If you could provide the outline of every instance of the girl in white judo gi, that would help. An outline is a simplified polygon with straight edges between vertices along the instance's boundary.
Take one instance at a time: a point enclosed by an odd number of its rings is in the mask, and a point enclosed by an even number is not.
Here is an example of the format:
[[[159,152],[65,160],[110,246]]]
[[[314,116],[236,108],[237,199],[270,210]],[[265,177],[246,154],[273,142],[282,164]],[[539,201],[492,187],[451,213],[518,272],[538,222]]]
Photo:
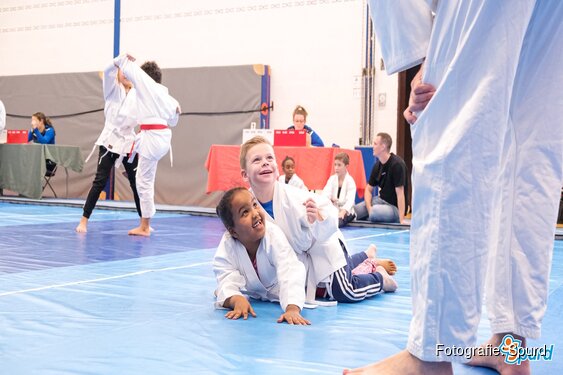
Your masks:
[[[113,167],[118,167],[123,164],[132,190],[135,204],[138,213],[141,218],[141,208],[136,186],[135,173],[138,160],[137,156],[131,162],[121,163],[131,150],[135,137],[135,128],[137,124],[136,110],[137,106],[135,91],[131,83],[113,62],[104,70],[103,81],[103,91],[105,102],[104,112],[105,118],[105,125],[95,144],[94,148],[86,160],[87,163],[95,150],[95,146],[99,146],[98,164],[96,174],[83,208],[83,215],[77,227],[75,232],[87,232],[88,220],[109,177]]]
[[[295,173],[295,160],[290,156],[286,156],[283,160],[281,164],[284,175],[280,175],[278,179],[281,182],[295,187],[301,189],[308,190],[302,179]]]
[[[341,227],[345,226],[355,218],[354,208],[356,193],[356,185],[354,180],[348,172],[347,168],[350,160],[348,154],[342,152],[335,155],[334,166],[335,173],[328,179],[322,193],[326,197],[333,203],[338,210],[338,226]]]
[[[136,137],[132,155],[139,154],[139,159],[136,176],[137,190],[139,195],[142,215],[139,227],[129,230],[130,235],[150,236],[150,220],[156,212],[154,204],[154,186],[158,161],[169,152],[171,145],[171,127],[176,126],[181,112],[179,104],[175,99],[168,94],[168,89],[160,84],[162,77],[161,70],[155,62],[146,62],[140,67],[133,63],[135,59],[127,54],[123,54],[114,59],[115,64],[119,67],[133,84],[136,89],[137,106],[136,111],[137,121],[140,126],[140,131]]]
[[[425,62],[422,77],[414,81],[412,100],[405,116],[412,125],[413,167],[413,214],[411,228],[411,257],[413,313],[406,350],[381,362],[353,372],[380,374],[452,374],[451,362],[467,362],[466,356],[448,356],[436,346],[467,348],[475,346],[483,299],[485,295],[492,334],[489,345],[499,347],[507,333],[520,341],[520,348],[526,347],[526,338],[538,338],[547,304],[549,277],[560,190],[563,183],[563,134],[559,112],[563,105],[563,66],[560,61],[563,48],[563,1],[529,1],[372,0],[370,6],[388,74]],[[530,361],[524,360],[520,365],[507,363],[504,356],[474,356],[469,364],[490,367],[503,374],[531,374]],[[435,91],[424,86],[421,82],[435,86]]]
[[[284,313],[278,318],[278,324],[286,320],[289,324],[306,325],[311,323],[300,314],[305,301],[305,267],[297,258],[281,230],[273,223],[266,223],[265,213],[251,193],[245,188],[234,188],[225,193],[217,208],[217,213],[227,230],[223,236],[213,260],[213,267],[218,283],[216,293],[217,299],[215,304],[216,308],[227,308],[231,310],[224,315],[229,319],[247,318],[249,314],[254,317],[257,317],[245,295],[255,299],[275,302],[279,301]]]
[[[322,295],[341,302],[357,302],[384,291],[394,291],[398,285],[382,266],[378,266],[375,273],[352,275],[352,270],[369,256],[374,257],[375,253],[369,254],[362,252],[349,257],[344,242],[344,238],[338,227],[338,213],[333,204],[325,197],[289,186],[277,181],[278,173],[273,147],[264,137],[255,137],[242,144],[240,158],[241,172],[243,179],[249,183],[255,196],[268,214],[267,219],[277,224],[285,234],[294,251],[307,268],[307,303],[316,304],[317,285],[327,289]]]

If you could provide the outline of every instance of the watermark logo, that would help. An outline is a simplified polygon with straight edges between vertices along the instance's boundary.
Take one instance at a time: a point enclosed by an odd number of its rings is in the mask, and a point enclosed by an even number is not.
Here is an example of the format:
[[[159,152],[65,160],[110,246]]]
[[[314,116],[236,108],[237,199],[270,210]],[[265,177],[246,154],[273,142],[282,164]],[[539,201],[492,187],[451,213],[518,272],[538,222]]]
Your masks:
[[[498,346],[493,346],[492,344],[476,347],[446,346],[443,344],[436,344],[436,357],[444,357],[463,357],[469,360],[474,357],[479,356],[504,356],[504,361],[508,364],[520,365],[523,361],[552,361],[554,350],[554,345],[544,345],[540,347],[522,347],[522,341],[508,334],[503,337],[502,343]]]
[[[504,336],[504,337],[499,347],[500,353],[505,356],[505,362],[508,364],[514,364],[519,365],[524,361],[551,361],[553,356],[554,348],[553,344],[540,347],[522,347],[522,340],[516,339],[512,335],[508,334]]]

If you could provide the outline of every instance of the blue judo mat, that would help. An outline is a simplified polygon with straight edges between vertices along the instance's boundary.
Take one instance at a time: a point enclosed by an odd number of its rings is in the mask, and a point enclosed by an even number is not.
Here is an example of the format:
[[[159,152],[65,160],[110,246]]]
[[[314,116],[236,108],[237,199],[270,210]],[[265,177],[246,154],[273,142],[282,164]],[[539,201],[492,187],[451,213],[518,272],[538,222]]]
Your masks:
[[[74,230],[82,211],[76,208],[0,203],[0,374],[287,374],[297,372],[311,374],[340,374],[343,368],[361,366],[394,354],[405,347],[410,317],[410,276],[408,268],[409,231],[367,228],[347,228],[343,231],[352,253],[362,251],[371,243],[378,244],[378,256],[393,258],[399,266],[397,293],[380,295],[357,304],[344,304],[304,311],[304,316],[313,323],[306,327],[275,323],[282,311],[278,304],[252,301],[258,317],[247,320],[231,321],[224,318],[224,311],[213,308],[215,282],[211,265],[214,252],[223,232],[219,219],[176,214],[157,214],[151,224],[156,230],[150,238],[129,237],[126,232],[138,224],[138,217],[132,212],[96,210],[90,221],[88,234],[76,234]],[[532,362],[533,374],[563,374],[561,324],[563,313],[563,242],[556,240],[550,285],[550,298],[541,340],[530,340],[529,346],[554,345],[553,361]],[[494,374],[490,370],[454,365],[455,374]],[[480,341],[489,337],[487,320],[483,319],[479,332]]]

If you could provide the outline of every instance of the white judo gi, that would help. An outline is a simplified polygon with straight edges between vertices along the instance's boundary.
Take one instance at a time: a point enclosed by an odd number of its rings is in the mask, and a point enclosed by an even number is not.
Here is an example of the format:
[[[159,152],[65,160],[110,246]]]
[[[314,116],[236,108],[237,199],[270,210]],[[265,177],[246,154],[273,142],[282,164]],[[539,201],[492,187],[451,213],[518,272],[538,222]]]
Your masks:
[[[125,75],[133,84],[136,90],[137,108],[136,107],[137,121],[142,128],[136,137],[133,153],[139,153],[139,158],[136,176],[137,191],[140,199],[142,218],[151,218],[156,212],[154,204],[154,186],[158,161],[169,152],[171,145],[171,132],[170,127],[176,126],[179,118],[177,111],[179,104],[174,98],[169,95],[166,87],[156,82],[137,65],[129,60],[126,55],[117,56],[114,61],[122,70]]]
[[[218,284],[216,293],[217,297],[215,305],[216,308],[223,308],[225,300],[235,295],[247,295],[255,299],[275,302],[279,301],[284,312],[289,304],[293,304],[302,309],[305,301],[305,267],[298,259],[282,231],[274,223],[268,222],[266,226],[266,232],[264,237],[261,241],[256,256],[258,275],[256,272],[245,248],[240,241],[236,240],[227,231],[223,236],[216,252],[213,262],[213,268]]]
[[[122,85],[117,80],[118,69],[113,62],[104,70],[103,81],[103,91],[105,102],[104,110],[105,120],[104,128],[95,143],[93,150],[87,158],[86,162],[90,159],[96,148],[95,146],[103,146],[109,151],[120,155],[120,157],[116,162],[117,169],[126,155],[131,152],[135,137],[135,128],[137,124],[137,116],[136,112],[137,106],[136,89],[132,88],[127,93]]]
[[[436,344],[465,347],[475,345],[485,283],[487,307],[493,333],[512,332],[528,338],[538,338],[545,310],[557,210],[563,178],[563,133],[559,116],[563,103],[563,67],[560,60],[563,47],[563,1],[470,1],[370,0],[371,8],[387,71],[391,73],[416,65],[425,58],[423,82],[436,86],[435,95],[412,127],[413,165],[413,217],[411,227],[411,258],[413,313],[407,350],[425,361],[465,361],[463,357],[436,357]]]
[[[268,222],[275,222],[281,229],[286,236],[293,250],[297,253],[298,257],[307,267],[307,303],[314,303],[316,287],[319,283],[327,281],[334,272],[347,265],[346,259],[340,245],[339,240],[345,243],[344,237],[338,228],[338,211],[330,201],[322,196],[289,186],[278,181],[275,185],[273,204],[274,219],[267,213]],[[307,219],[306,210],[303,204],[309,197],[314,199],[321,214],[326,219],[310,224]]]
[[[0,99],[0,133],[4,130],[6,123],[6,112],[5,107],[2,101]]]
[[[357,188],[354,180],[350,174],[346,173],[341,189],[340,195],[338,198],[338,187],[339,183],[337,174],[333,174],[327,181],[327,183],[324,188],[322,194],[330,200],[334,199],[338,199],[338,208],[346,210],[349,213],[353,213],[354,209],[356,192]]]
[[[293,175],[290,179],[287,185],[293,186],[300,189],[307,190],[309,190],[308,189],[304,183],[304,182],[297,174],[293,174]],[[285,175],[281,175],[278,177],[278,181],[285,184]]]

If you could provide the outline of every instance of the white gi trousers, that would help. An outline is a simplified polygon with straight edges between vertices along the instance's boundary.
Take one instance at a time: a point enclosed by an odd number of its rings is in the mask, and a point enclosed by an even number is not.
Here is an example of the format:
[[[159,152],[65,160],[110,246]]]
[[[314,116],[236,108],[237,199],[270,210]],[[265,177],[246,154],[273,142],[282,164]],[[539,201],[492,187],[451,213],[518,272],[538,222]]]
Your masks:
[[[158,161],[169,152],[171,144],[171,129],[158,129],[156,130],[142,130],[137,134],[134,149],[139,155],[136,177],[137,191],[140,199],[141,213],[143,218],[152,218],[156,212],[154,201],[154,188]]]
[[[413,312],[407,349],[414,355],[426,361],[466,361],[463,357],[437,357],[436,344],[466,347],[475,345],[484,294],[493,333],[511,332],[530,338],[538,338],[545,310],[559,196],[563,181],[563,129],[559,115],[563,106],[563,75],[561,56],[563,49],[563,1],[451,1],[438,1],[432,33],[427,53],[423,80],[438,87],[435,95],[412,127],[413,149],[413,218],[411,228],[411,257]]]

